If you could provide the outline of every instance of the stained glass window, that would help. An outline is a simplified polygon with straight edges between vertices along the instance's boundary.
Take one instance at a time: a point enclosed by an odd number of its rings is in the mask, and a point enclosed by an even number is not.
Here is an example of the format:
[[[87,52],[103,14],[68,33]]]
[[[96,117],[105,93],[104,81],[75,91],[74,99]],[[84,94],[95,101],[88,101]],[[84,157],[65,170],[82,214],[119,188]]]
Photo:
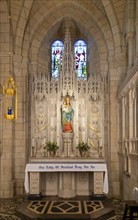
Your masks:
[[[62,41],[58,40],[57,40],[53,42],[52,45],[52,77],[57,78],[58,78],[59,72],[61,68],[62,64],[62,57],[64,45],[63,45]]]
[[[80,40],[78,40],[74,45],[75,62],[75,69],[77,73],[79,79],[80,78],[86,79],[87,73],[86,63],[87,59],[87,46],[85,42],[86,41]]]

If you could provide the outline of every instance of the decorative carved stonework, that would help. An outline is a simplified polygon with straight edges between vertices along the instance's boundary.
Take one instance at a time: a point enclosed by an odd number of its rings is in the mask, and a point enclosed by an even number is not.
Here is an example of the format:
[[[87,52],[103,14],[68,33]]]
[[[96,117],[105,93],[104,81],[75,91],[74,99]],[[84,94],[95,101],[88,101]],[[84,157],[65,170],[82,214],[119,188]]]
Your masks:
[[[78,143],[82,141],[89,144],[91,148],[89,156],[93,158],[99,158],[99,147],[102,146],[103,154],[104,155],[104,93],[105,84],[101,77],[98,74],[94,76],[89,77],[86,79],[80,79],[78,78],[74,69],[74,63],[73,52],[71,46],[71,39],[69,29],[67,26],[65,35],[64,48],[62,64],[62,68],[58,77],[58,79],[51,78],[50,80],[43,74],[38,74],[34,75],[33,82],[32,104],[31,119],[31,141],[32,151],[33,158],[40,159],[44,157],[48,157],[48,155],[44,149],[45,146],[48,141],[56,142],[59,147],[58,153],[58,157],[64,158],[65,157],[72,158],[76,158],[76,147]],[[61,111],[63,104],[64,100],[66,96],[69,96],[71,105],[73,110],[72,120],[73,134],[72,138],[65,138],[63,132],[61,121]]]
[[[39,194],[40,192],[40,173],[38,172],[30,172],[30,194]]]
[[[103,194],[103,183],[102,185],[103,181],[103,172],[94,172],[94,186],[93,193],[96,194]]]

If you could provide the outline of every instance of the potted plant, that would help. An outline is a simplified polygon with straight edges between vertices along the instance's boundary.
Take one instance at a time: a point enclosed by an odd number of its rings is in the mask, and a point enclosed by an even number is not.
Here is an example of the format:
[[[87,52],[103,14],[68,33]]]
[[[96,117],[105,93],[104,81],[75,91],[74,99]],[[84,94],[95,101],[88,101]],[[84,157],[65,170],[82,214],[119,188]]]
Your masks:
[[[56,152],[58,149],[59,148],[55,142],[51,142],[49,141],[46,145],[47,151],[49,151],[50,155],[54,156],[56,153]]]
[[[85,144],[82,140],[82,142],[80,142],[76,148],[79,150],[81,156],[87,155],[86,154],[90,148],[86,142]]]

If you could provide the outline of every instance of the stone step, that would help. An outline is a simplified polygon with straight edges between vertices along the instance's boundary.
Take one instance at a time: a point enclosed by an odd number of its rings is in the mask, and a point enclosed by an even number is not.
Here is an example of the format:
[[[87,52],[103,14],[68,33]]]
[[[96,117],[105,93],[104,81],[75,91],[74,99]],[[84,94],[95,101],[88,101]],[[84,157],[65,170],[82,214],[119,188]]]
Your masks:
[[[23,220],[45,220],[43,219],[50,220],[80,220],[106,220],[114,216],[115,216],[115,211],[113,207],[112,206],[112,202],[108,199],[103,198],[95,200],[81,198],[67,200],[59,199],[59,197],[56,201],[55,197],[52,201],[52,198],[48,199],[44,198],[46,199],[36,200],[31,200],[33,201],[28,200],[24,202],[18,207],[17,208],[17,216],[21,218]]]

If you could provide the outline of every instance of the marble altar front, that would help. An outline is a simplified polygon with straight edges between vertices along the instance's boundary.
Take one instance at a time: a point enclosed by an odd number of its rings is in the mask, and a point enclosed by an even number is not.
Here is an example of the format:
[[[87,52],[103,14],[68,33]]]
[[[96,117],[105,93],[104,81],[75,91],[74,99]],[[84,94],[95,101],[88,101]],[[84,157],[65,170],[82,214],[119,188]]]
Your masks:
[[[77,196],[89,195],[93,194],[97,195],[108,194],[108,180],[107,167],[105,162],[78,161],[76,162],[72,161],[68,162],[54,161],[49,162],[37,163],[27,163],[25,171],[25,187],[26,193],[33,194],[37,194],[41,193],[44,195],[57,195],[63,198],[71,198]]]

